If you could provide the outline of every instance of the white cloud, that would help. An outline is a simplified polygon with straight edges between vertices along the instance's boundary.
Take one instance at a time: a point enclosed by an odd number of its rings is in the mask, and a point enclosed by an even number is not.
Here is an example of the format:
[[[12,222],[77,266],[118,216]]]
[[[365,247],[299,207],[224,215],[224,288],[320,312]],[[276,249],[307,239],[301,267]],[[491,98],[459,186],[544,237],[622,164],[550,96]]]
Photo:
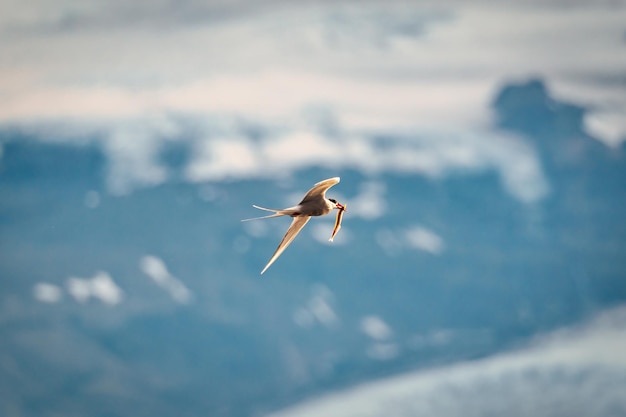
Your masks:
[[[123,292],[115,283],[107,273],[99,272],[91,279],[91,291],[93,296],[100,299],[107,304],[118,304],[123,299]]]
[[[179,141],[191,147],[190,160],[184,169],[187,180],[194,182],[219,181],[227,179],[258,178],[286,178],[296,170],[318,166],[335,169],[355,169],[371,175],[387,172],[398,173],[412,173],[435,177],[493,169],[499,172],[504,189],[521,201],[531,203],[537,201],[547,194],[548,186],[534,150],[519,138],[496,132],[478,131],[470,132],[446,129],[407,132],[403,130],[389,132],[383,144],[372,134],[354,134],[340,130],[332,134],[309,131],[310,127],[298,123],[281,127],[259,124],[265,132],[264,138],[252,139],[240,134],[247,122],[210,120],[205,122],[194,118],[183,119],[167,116],[152,116],[147,118],[106,126],[98,124],[94,125],[68,126],[58,123],[46,123],[27,127],[28,134],[39,135],[44,139],[79,146],[91,143],[99,144],[107,158],[107,183],[109,191],[115,194],[125,194],[138,187],[157,185],[167,180],[171,174],[162,157],[162,153],[169,142]],[[380,182],[371,181],[364,183],[350,210],[355,215],[368,219],[380,217],[386,206],[383,196],[386,187]],[[219,191],[213,186],[200,189],[201,197],[208,201],[217,198]],[[187,130],[206,134],[206,139],[195,139]],[[94,204],[93,194],[89,201]]]
[[[379,218],[383,215],[387,207],[385,196],[386,188],[384,184],[380,182],[367,182],[360,185],[360,193],[356,196],[348,201],[349,205],[349,212],[350,216],[357,216],[367,220],[371,220]]]
[[[421,250],[436,255],[441,254],[445,249],[445,242],[440,236],[433,231],[421,225],[408,225],[400,229],[381,229],[376,232],[375,239],[380,248],[384,251],[387,256],[396,256],[402,251],[407,248]]]
[[[253,144],[245,138],[229,138],[208,139],[196,144],[192,159],[186,174],[189,180],[197,182],[206,181],[218,181],[227,178],[248,178],[256,176],[264,168]]]
[[[393,359],[399,355],[399,349],[396,343],[374,343],[366,349],[366,355],[371,358],[377,360],[381,360],[381,361]]]
[[[99,271],[91,278],[84,278],[70,277],[67,281],[67,290],[72,297],[80,303],[84,303],[93,297],[98,299],[106,304],[113,305],[119,304],[122,300],[124,296],[124,292],[113,280],[107,272]]]
[[[458,416],[511,415],[515,417],[581,415],[621,415],[626,409],[626,400],[623,395],[626,384],[626,306],[603,313],[585,325],[554,332],[538,340],[529,347],[513,352],[499,354],[483,359],[427,370],[416,371],[366,384],[311,400],[270,415],[297,417],[324,415],[345,417],[356,416],[364,417],[385,415],[404,416],[430,416],[451,417]]]
[[[391,338],[393,334],[393,332],[386,322],[378,316],[372,315],[364,317],[361,321],[361,330],[368,336],[373,339],[378,341],[382,341]]]
[[[435,255],[439,254],[444,250],[445,246],[443,239],[432,231],[421,226],[414,226],[405,232],[407,244],[411,247],[428,252]]]
[[[590,132],[613,146],[626,138],[626,127],[621,116],[626,106],[626,88],[620,80],[626,66],[623,50],[623,23],[626,19],[626,6],[602,3],[562,5],[559,1],[489,4],[483,1],[409,4],[401,1],[360,3],[348,2],[287,6],[277,3],[272,13],[250,13],[243,2],[236,5],[185,3],[174,11],[164,5],[147,10],[144,3],[131,10],[116,3],[105,9],[95,0],[80,7],[64,1],[48,13],[48,6],[37,0],[32,7],[12,1],[0,21],[0,37],[11,37],[0,60],[0,121],[27,126],[47,120],[64,122],[64,133],[100,141],[108,156],[108,189],[117,194],[166,181],[171,174],[159,157],[165,142],[178,137],[193,144],[192,159],[184,171],[188,180],[198,182],[283,175],[311,166],[357,169],[367,174],[398,172],[437,176],[488,169],[498,170],[505,188],[521,201],[533,203],[549,191],[535,152],[518,139],[492,131],[490,103],[496,90],[505,80],[542,76],[558,99],[574,101],[592,109],[583,122]],[[247,122],[264,131],[259,137],[245,133]],[[127,14],[147,12],[139,27]],[[382,212],[380,205],[360,214],[374,218]],[[392,138],[382,148],[371,137]],[[324,118],[311,118],[312,109],[323,109]],[[184,24],[188,15],[197,16],[193,26]],[[215,19],[215,9],[222,13],[229,18]],[[186,119],[176,121],[172,115],[185,115]],[[169,30],[162,30],[162,21],[167,21]],[[180,127],[191,123],[190,132]]]
[[[455,331],[446,329],[440,329],[427,334],[420,334],[413,336],[409,344],[413,348],[418,349],[426,347],[439,346],[446,345],[453,341],[457,335]],[[489,336],[487,331],[473,331],[468,338],[474,340],[485,339]]]
[[[530,203],[537,201],[546,195],[548,187],[533,149],[518,138],[508,135],[483,132],[439,131],[416,132],[410,135],[405,132],[390,133],[387,143],[382,146],[374,137],[347,135],[335,139],[320,134],[296,133],[252,142],[247,139],[236,137],[204,141],[193,155],[187,174],[190,181],[218,181],[226,178],[283,177],[288,173],[309,167],[318,166],[340,169],[355,169],[371,174],[386,172],[415,173],[435,177],[439,177],[461,171],[468,172],[492,169],[499,171],[505,190],[522,201]],[[351,204],[351,213],[367,219],[373,219],[381,216],[386,206],[382,196],[385,189],[383,184],[376,182],[364,183],[360,193]]]
[[[309,309],[305,308],[298,308],[293,314],[292,318],[293,318],[294,323],[301,327],[306,327],[304,328],[310,327],[315,324],[315,317]]]
[[[619,4],[571,4],[565,7],[559,2],[506,2],[495,5],[480,1],[408,4],[404,2],[370,3],[340,2],[291,7],[276,4],[274,13],[250,13],[245,6],[202,5],[192,2],[176,8],[138,6],[130,11],[116,3],[105,9],[95,0],[80,7],[68,2],[58,4],[50,14],[42,1],[36,1],[31,8],[11,1],[0,20],[0,36],[10,39],[0,60],[0,86],[4,95],[0,110],[0,120],[11,121],[61,117],[80,118],[126,118],[154,112],[233,113],[247,118],[281,120],[296,116],[305,106],[322,103],[330,105],[337,113],[337,121],[346,129],[383,129],[418,126],[436,128],[453,124],[461,129],[483,127],[489,118],[489,102],[496,84],[505,78],[544,75],[564,98],[575,98],[598,109],[598,103],[623,109],[626,102],[623,82],[606,82],[626,69],[622,48],[626,6]],[[128,15],[144,10],[140,26]],[[195,16],[194,26],[185,24],[185,16]],[[224,15],[229,18],[215,19],[215,9]],[[614,123],[609,131],[625,131]],[[611,89],[614,100],[605,101]],[[169,30],[161,30],[166,19]],[[285,24],[290,36],[284,37]],[[224,51],[225,44],[234,46]]]
[[[331,306],[329,302],[326,298],[319,295],[316,295],[309,300],[308,306],[309,310],[320,323],[326,326],[330,326],[336,324],[338,320],[337,316],[334,310]]]
[[[188,304],[192,298],[192,293],[184,284],[169,272],[163,260],[153,255],[146,255],[140,259],[140,269],[160,287],[167,291],[176,302],[183,304]]]
[[[331,304],[334,298],[333,294],[325,285],[317,285],[312,288],[312,293],[305,306],[298,308],[293,315],[293,321],[298,325],[306,328],[318,323],[326,327],[334,327],[339,324],[339,319]]]
[[[55,303],[59,301],[63,296],[61,288],[56,285],[51,284],[47,283],[37,283],[33,288],[33,294],[36,299],[41,302],[48,303]]]
[[[159,160],[159,152],[162,145],[161,141],[157,140],[150,136],[142,129],[131,128],[118,130],[104,143],[105,151],[109,157],[108,188],[115,194],[126,194],[138,186],[153,186],[164,182],[167,178],[168,172]]]
[[[626,136],[626,106],[620,110],[612,109],[604,111],[600,110],[593,111],[585,115],[584,122],[587,129],[591,135],[602,139],[611,146],[616,147],[624,141]],[[626,94],[626,90],[622,93]]]
[[[375,235],[375,239],[377,243],[387,256],[394,256],[398,255],[403,248],[403,244],[402,240],[398,237],[398,233],[395,232],[389,229],[385,228],[377,231]]]
[[[77,301],[83,303],[87,301],[92,295],[90,282],[84,279],[71,277],[67,281],[67,289],[70,295]]]

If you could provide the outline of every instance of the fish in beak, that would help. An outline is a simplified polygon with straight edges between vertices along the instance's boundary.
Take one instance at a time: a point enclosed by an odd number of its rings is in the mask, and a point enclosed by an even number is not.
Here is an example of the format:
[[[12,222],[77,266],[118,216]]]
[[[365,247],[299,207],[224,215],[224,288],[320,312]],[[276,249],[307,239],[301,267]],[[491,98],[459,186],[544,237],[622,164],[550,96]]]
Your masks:
[[[342,217],[343,219],[343,214],[347,209],[347,205],[341,205],[343,204],[336,202],[336,206],[338,210],[337,214],[334,228],[331,236],[328,241],[333,241],[335,236],[341,227]]]

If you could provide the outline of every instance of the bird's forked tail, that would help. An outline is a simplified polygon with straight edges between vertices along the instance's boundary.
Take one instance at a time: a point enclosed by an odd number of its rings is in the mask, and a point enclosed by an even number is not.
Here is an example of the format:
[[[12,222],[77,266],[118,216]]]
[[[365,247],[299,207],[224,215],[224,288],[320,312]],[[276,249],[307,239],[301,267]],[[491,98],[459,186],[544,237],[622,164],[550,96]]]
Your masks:
[[[293,210],[291,209],[271,209],[262,207],[255,205],[253,205],[253,207],[261,210],[267,211],[275,213],[270,215],[258,217],[245,219],[241,220],[242,222],[261,219],[262,219],[285,216],[289,216],[293,214]]]

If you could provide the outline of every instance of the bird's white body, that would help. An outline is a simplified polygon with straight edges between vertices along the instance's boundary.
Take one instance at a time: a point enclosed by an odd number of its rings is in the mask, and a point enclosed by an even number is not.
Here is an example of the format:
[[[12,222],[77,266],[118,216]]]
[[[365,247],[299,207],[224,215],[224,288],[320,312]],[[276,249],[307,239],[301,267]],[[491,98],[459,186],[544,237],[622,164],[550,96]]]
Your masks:
[[[254,205],[257,209],[273,212],[274,214],[266,216],[242,220],[245,221],[285,216],[291,216],[293,220],[283,239],[261,273],[262,275],[290,244],[300,231],[308,222],[312,216],[320,216],[329,214],[334,209],[345,209],[342,205],[334,200],[326,198],[325,194],[328,189],[341,181],[338,176],[316,183],[305,195],[300,203],[295,206],[283,209],[270,209]]]

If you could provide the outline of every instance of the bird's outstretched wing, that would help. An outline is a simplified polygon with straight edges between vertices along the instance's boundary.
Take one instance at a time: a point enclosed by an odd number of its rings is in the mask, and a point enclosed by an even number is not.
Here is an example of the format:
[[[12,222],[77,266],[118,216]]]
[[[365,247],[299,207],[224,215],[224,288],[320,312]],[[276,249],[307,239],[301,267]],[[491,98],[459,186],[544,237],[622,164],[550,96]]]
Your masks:
[[[317,183],[307,192],[300,203],[301,204],[307,201],[314,199],[325,198],[325,194],[328,189],[340,182],[340,177],[334,177],[329,179],[324,180]]]
[[[300,231],[307,223],[311,218],[308,216],[297,216],[299,217],[294,217],[292,222],[281,242],[265,267],[261,272],[262,275],[283,252],[289,245],[294,239]]]

